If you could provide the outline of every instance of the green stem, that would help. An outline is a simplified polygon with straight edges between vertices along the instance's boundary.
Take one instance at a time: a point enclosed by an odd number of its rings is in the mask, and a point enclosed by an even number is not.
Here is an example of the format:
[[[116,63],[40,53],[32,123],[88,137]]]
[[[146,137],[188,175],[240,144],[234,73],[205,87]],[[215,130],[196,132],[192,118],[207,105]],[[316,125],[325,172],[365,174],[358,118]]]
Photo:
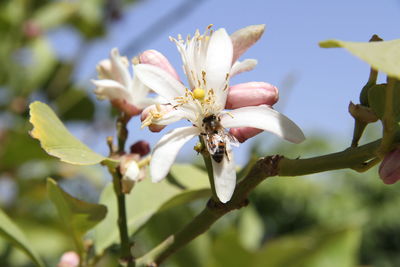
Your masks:
[[[127,225],[126,206],[125,195],[122,191],[122,186],[121,181],[123,177],[118,166],[117,168],[109,167],[109,171],[112,175],[113,179],[113,186],[115,194],[117,198],[118,214],[118,220],[117,222],[119,230],[121,247],[120,256],[121,261],[127,263],[127,267],[134,267],[135,263],[134,259],[131,253],[131,244]],[[117,126],[116,124],[117,132],[118,144],[116,149],[113,148],[112,141],[108,140],[108,144],[110,149],[110,153],[116,156],[121,155],[125,153],[125,145],[128,134],[127,128],[126,126],[130,118],[122,113],[117,122]]]
[[[378,151],[378,155],[382,158],[389,152],[394,140],[395,134],[395,126],[394,109],[393,105],[394,97],[394,88],[396,81],[394,78],[388,77],[388,82],[386,87],[385,102],[385,107],[384,114],[382,119],[383,129],[383,136],[382,140],[381,145]]]
[[[225,214],[233,210],[238,209],[248,204],[247,198],[250,192],[259,184],[267,178],[278,175],[283,176],[298,176],[337,169],[354,168],[362,165],[376,156],[376,152],[382,140],[378,140],[359,147],[350,148],[343,151],[322,156],[306,159],[289,159],[279,156],[272,156],[258,159],[245,178],[238,183],[235,191],[230,201],[224,204],[211,198],[208,202],[204,210],[198,215],[181,230],[175,234],[168,237],[163,246],[159,246],[142,257],[137,260],[138,266],[158,266],[174,253],[189,243],[193,239],[207,231],[212,225],[216,221]]]

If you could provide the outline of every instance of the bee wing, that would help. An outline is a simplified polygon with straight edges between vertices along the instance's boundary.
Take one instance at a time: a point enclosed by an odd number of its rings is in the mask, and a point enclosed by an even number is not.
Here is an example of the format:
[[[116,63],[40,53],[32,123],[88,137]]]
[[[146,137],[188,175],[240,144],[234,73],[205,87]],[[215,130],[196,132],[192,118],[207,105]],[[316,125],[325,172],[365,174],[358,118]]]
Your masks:
[[[219,137],[218,135],[213,135],[208,134],[205,138],[205,142],[208,150],[211,155],[215,154],[216,153],[218,149]]]
[[[234,136],[228,132],[227,134],[226,132],[225,138],[225,142],[230,145],[232,146],[239,147],[240,143],[239,142],[236,138],[235,136]]]

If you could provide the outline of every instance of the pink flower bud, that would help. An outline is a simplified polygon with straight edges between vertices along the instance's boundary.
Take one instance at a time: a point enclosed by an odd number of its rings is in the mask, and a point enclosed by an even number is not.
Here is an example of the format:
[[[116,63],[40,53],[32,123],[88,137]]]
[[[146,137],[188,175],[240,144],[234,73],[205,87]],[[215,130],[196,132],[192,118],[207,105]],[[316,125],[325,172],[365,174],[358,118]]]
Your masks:
[[[271,106],[277,102],[279,97],[278,93],[278,89],[274,86],[270,84],[263,82],[249,82],[235,85],[230,87],[227,98],[226,107],[228,109],[234,109],[247,106],[256,106],[264,104]]]
[[[148,142],[146,141],[142,140],[137,142],[132,145],[131,144],[130,150],[132,154],[138,154],[142,157],[146,155],[150,152],[150,146]]]
[[[135,116],[141,113],[142,111],[142,110],[128,103],[127,102],[126,100],[122,99],[115,99],[111,100],[111,102],[114,107],[123,112],[129,116]]]
[[[174,67],[173,67],[165,56],[159,52],[155,50],[147,50],[140,54],[139,57],[139,62],[142,64],[149,64],[160,68],[164,70],[174,77],[176,80],[180,80],[178,75]]]
[[[59,263],[58,263],[57,267],[78,267],[79,265],[80,260],[78,255],[77,253],[73,251],[69,251],[69,252],[64,253],[61,258]]]
[[[386,185],[387,184],[393,184],[400,180],[400,148],[399,148],[392,151],[385,156],[379,168],[379,173],[380,177]]]
[[[229,132],[234,136],[235,136],[237,140],[241,143],[245,142],[248,139],[255,136],[260,133],[264,131],[256,128],[246,127],[242,127],[240,128],[231,128]]]

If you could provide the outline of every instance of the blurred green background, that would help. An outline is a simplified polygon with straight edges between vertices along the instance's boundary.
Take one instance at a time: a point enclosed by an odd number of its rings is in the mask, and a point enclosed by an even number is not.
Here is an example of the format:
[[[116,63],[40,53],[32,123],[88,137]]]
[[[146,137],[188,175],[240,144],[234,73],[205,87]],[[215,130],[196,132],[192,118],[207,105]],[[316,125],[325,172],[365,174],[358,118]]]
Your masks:
[[[134,6],[136,1],[100,0],[70,1],[24,0],[2,0],[0,4],[0,206],[21,228],[48,266],[55,266],[63,252],[73,249],[73,245],[47,195],[45,178],[50,176],[56,179],[67,192],[86,201],[97,202],[100,194],[109,179],[100,166],[80,167],[64,164],[50,157],[42,151],[37,140],[32,139],[28,133],[30,129],[28,107],[33,100],[40,100],[49,104],[69,127],[86,140],[99,132],[105,136],[112,133],[115,118],[108,104],[99,104],[83,85],[78,84],[74,77],[80,57],[90,49],[88,45],[106,38],[110,24],[123,19],[125,8]],[[232,212],[216,223],[208,233],[200,237],[170,259],[164,266],[192,266],[196,267],[245,266],[275,267],[282,266],[320,267],[341,266],[400,266],[400,185],[386,186],[381,182],[375,168],[362,174],[351,171],[336,171],[307,177],[287,178],[271,178],[261,184],[250,197],[250,205],[238,211]],[[205,206],[206,197],[186,205],[163,210],[152,217],[149,223],[135,234],[135,253],[141,255],[184,225]],[[304,157],[336,151],[347,145],[348,141],[329,140],[327,135],[323,138],[317,135],[308,137],[308,142],[298,146],[280,144],[266,149],[264,138],[259,138],[248,155],[242,157],[247,158],[278,153],[290,157]],[[74,56],[61,57],[48,39],[48,34],[66,26],[73,28],[82,40]],[[0,239],[0,266],[33,266],[29,259],[5,239]],[[115,266],[116,250],[112,247],[97,266]],[[369,133],[372,138],[379,129],[373,129]],[[193,6],[183,6],[189,14]],[[180,176],[191,176],[187,172]]]

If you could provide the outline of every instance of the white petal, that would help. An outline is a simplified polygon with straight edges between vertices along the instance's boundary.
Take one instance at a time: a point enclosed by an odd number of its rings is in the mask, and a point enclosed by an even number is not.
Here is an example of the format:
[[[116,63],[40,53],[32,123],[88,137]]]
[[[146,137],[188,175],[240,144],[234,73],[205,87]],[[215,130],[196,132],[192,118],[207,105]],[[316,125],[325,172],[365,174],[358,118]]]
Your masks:
[[[300,128],[292,121],[282,114],[268,107],[268,106],[263,105],[261,106],[252,106],[235,109],[226,114],[223,115],[221,119],[221,123],[224,127],[228,128],[237,127],[251,127],[261,129],[273,133],[282,138],[294,143],[299,143],[303,141],[305,137]]]
[[[250,71],[254,69],[257,64],[257,60],[253,59],[247,59],[243,61],[236,61],[232,67],[230,74],[231,78],[232,77],[243,72]]]
[[[213,160],[212,161],[214,178],[214,182],[217,195],[220,201],[224,203],[228,202],[231,198],[233,194],[236,184],[236,174],[235,165],[233,157],[233,153],[228,151],[229,158],[225,155],[222,161],[218,163]]]
[[[130,180],[135,181],[137,181],[139,178],[140,169],[135,161],[131,161],[129,164],[125,173],[124,176]]]
[[[168,125],[174,122],[184,119],[188,119],[188,118],[190,114],[181,109],[176,109],[178,110],[174,110],[170,111],[162,116],[160,119],[154,120],[154,123],[158,125]],[[192,117],[191,115],[190,118]]]
[[[189,127],[183,127],[172,130],[161,138],[154,148],[150,164],[150,171],[153,182],[158,182],[167,176],[169,170],[171,166],[175,160],[177,154],[183,145],[192,138],[200,133],[199,128],[191,126]]]
[[[143,109],[148,106],[154,104],[155,101],[151,100],[151,99],[146,97],[149,93],[150,92],[150,88],[145,85],[138,79],[137,75],[136,74],[133,80],[132,87],[130,90],[131,91],[133,96],[128,100],[126,101],[131,104],[141,109]]]
[[[130,95],[122,84],[113,80],[92,80],[92,83],[96,85],[96,87],[95,92],[98,98],[103,99],[107,99],[111,100],[116,99],[129,99]]]
[[[135,73],[140,80],[147,86],[155,92],[165,98],[171,100],[176,97],[181,96],[185,94],[185,87],[177,80],[165,71],[157,67],[151,65],[145,64],[139,64],[134,66]]]
[[[117,72],[117,74],[121,80],[121,81],[125,86],[129,88],[132,84],[132,79],[127,66],[122,60],[122,58],[119,54],[119,52],[117,48],[113,48],[111,51],[111,55],[110,55],[112,63],[116,68]]]
[[[222,106],[225,106],[226,97],[228,90],[222,90],[227,82],[226,80],[227,76],[230,72],[232,61],[233,51],[232,42],[230,38],[225,29],[221,28],[213,33],[210,38],[209,44],[208,46],[205,67],[207,86],[208,89],[213,88],[217,99],[217,103]]]

